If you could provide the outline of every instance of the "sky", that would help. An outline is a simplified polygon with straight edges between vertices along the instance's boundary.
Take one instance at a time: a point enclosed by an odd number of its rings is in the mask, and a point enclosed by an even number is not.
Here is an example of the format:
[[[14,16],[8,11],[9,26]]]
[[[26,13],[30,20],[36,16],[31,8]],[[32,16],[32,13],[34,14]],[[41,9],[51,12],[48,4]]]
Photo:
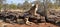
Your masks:
[[[24,2],[24,0],[6,0],[6,3],[10,4],[13,3],[18,4],[19,3],[23,4]],[[29,0],[29,2],[32,2],[36,0],[34,0]],[[54,3],[54,1],[52,0],[51,1]]]
[[[17,3],[15,4],[22,3],[20,4],[24,3],[24,0],[6,0],[6,3],[10,4],[13,3]],[[34,0],[29,0],[29,2],[32,2],[36,0]]]

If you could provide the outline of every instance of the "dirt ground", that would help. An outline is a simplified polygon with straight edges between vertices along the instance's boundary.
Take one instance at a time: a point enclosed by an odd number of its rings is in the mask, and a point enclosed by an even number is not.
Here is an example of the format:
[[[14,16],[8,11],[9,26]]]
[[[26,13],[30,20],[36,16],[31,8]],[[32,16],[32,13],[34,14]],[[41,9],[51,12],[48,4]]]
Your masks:
[[[58,26],[48,23],[44,24],[46,23],[39,23],[39,25],[33,23],[30,25],[23,24],[23,25],[18,24],[14,24],[4,23],[0,23],[0,27],[3,27],[2,25],[6,24],[5,25],[4,27],[56,27],[60,27],[60,26]]]

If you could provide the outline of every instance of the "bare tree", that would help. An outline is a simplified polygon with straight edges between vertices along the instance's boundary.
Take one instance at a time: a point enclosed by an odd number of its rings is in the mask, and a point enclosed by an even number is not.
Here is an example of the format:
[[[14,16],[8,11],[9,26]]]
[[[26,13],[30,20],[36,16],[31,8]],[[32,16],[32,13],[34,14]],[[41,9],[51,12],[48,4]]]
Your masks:
[[[0,0],[0,4],[3,4],[4,1],[7,1],[5,0]]]
[[[44,10],[45,16],[44,14],[46,22],[47,22],[47,0],[43,0]]]

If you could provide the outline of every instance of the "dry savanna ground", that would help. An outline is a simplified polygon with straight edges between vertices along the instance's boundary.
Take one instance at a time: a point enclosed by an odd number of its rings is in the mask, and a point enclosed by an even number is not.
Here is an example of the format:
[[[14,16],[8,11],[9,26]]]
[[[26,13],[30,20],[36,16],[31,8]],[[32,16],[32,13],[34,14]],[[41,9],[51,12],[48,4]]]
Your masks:
[[[16,24],[12,24],[1,22],[0,23],[0,27],[60,27],[60,26],[56,26],[56,25],[49,23],[44,24],[46,23],[39,23],[39,25],[38,25],[34,23],[33,23],[29,25],[23,24],[24,25]]]

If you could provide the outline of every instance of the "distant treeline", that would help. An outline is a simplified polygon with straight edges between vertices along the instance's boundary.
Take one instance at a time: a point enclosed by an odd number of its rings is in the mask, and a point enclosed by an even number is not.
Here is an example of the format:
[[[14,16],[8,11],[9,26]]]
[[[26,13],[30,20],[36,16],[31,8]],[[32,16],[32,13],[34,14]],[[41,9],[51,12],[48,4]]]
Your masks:
[[[37,3],[39,4],[39,9],[43,9],[44,6],[44,4],[43,4],[44,2],[41,2],[40,0],[36,0],[36,1],[29,3],[28,0],[27,0],[22,4],[21,3],[18,3],[17,5],[13,3],[12,4],[4,3],[3,1],[6,1],[6,0],[0,0],[0,9],[4,8],[3,9],[22,9],[25,10],[28,9],[32,7],[32,4],[36,4]],[[47,4],[48,8],[59,8],[60,6],[59,2],[57,2],[58,0],[56,0],[56,2],[55,3],[53,3],[52,2],[48,0]],[[59,1],[60,1],[60,0]]]

